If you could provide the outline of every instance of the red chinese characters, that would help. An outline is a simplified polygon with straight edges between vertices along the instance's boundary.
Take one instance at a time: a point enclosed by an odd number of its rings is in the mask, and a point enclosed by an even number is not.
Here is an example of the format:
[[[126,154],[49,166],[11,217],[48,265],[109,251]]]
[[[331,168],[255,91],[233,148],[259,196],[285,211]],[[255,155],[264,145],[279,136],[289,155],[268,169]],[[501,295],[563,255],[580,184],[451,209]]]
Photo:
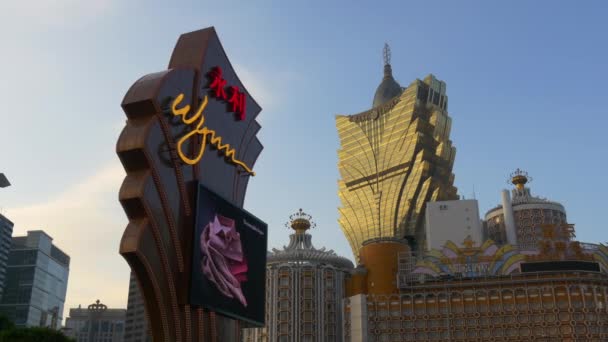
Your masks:
[[[210,71],[209,76],[211,78],[211,82],[208,87],[213,91],[214,91],[215,97],[220,98],[226,100],[227,96],[224,88],[228,82],[222,78],[222,69],[219,67],[215,67]]]
[[[240,91],[238,86],[228,86],[230,97],[226,92],[227,81],[223,77],[223,72],[221,67],[217,66],[212,68],[208,75],[210,82],[208,87],[213,93],[216,98],[227,101],[230,105],[231,111],[237,114],[238,120],[244,120],[246,116],[246,94]]]
[[[228,101],[231,105],[231,110],[238,114],[239,120],[245,120],[245,113],[246,97],[245,93],[241,92],[240,91],[238,86],[231,86],[231,96]]]

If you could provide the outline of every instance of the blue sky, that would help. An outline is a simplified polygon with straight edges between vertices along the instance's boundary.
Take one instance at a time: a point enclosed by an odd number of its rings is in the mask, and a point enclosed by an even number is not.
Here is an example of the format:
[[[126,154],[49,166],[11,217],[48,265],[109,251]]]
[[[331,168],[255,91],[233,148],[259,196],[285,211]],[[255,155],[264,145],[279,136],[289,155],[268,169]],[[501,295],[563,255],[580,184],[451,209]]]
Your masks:
[[[477,1],[405,1],[383,2],[343,1],[261,2],[206,1],[176,2],[101,0],[96,1],[44,0],[0,4],[0,26],[2,78],[0,85],[3,106],[0,129],[0,172],[6,173],[14,185],[0,192],[0,207],[16,223],[15,234],[44,228],[73,259],[66,307],[89,304],[98,298],[112,306],[126,306],[128,267],[116,251],[126,220],[116,198],[124,174],[114,152],[116,140],[125,120],[119,104],[130,85],[144,74],[164,70],[179,34],[214,25],[229,56],[248,89],[264,109],[260,117],[263,128],[259,135],[265,148],[256,166],[257,175],[250,183],[245,207],[270,224],[270,248],[285,245],[289,232],[282,226],[299,207],[312,214],[319,225],[313,233],[313,242],[352,258],[351,251],[337,224],[337,157],[338,141],[334,121],[335,114],[353,114],[369,108],[382,75],[382,44],[391,44],[393,73],[403,87],[431,72],[446,82],[453,122],[452,139],[457,149],[454,171],[461,196],[472,197],[474,187],[482,214],[498,203],[509,173],[520,166],[533,176],[532,192],[563,203],[581,241],[604,242],[608,240],[605,220],[601,218],[608,186],[603,175],[608,167],[605,135],[608,119],[605,101],[608,75],[606,2],[524,1],[499,2]]]

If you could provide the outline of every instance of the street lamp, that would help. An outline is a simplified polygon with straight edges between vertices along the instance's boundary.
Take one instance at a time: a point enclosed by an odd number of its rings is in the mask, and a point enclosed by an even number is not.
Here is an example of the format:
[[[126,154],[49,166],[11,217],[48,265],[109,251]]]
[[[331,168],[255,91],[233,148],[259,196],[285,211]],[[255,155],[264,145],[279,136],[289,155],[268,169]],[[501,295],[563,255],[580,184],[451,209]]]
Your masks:
[[[6,177],[3,173],[0,173],[0,188],[4,188],[9,186],[11,185],[7,178]]]

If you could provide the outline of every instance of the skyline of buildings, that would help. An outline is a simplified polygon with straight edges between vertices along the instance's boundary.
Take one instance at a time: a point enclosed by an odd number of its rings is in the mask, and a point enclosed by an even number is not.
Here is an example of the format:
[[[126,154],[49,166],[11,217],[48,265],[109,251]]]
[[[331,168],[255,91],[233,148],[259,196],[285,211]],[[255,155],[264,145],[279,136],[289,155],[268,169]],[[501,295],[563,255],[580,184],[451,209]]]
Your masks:
[[[70,308],[63,325],[63,307],[67,293],[67,282],[69,278],[69,269],[70,257],[52,243],[52,238],[42,230],[28,231],[26,236],[12,237],[13,222],[0,213],[0,313],[5,315],[18,326],[39,327],[47,327],[62,331],[65,335],[78,341],[141,342],[151,341],[148,331],[143,301],[133,277],[129,285],[127,309],[109,309],[103,304],[95,303],[86,308]],[[7,296],[2,296],[4,290]],[[92,322],[98,325],[93,327]]]
[[[56,330],[60,329],[63,321],[63,311],[68,285],[70,257],[52,243],[52,238],[42,231],[38,230],[27,231],[27,236],[20,236],[12,237],[12,242],[8,260],[6,280],[4,290],[4,294],[0,303],[0,312],[6,315],[16,326],[39,327],[49,327]]]
[[[352,114],[369,109],[382,76],[381,45],[387,40],[393,49],[392,69],[395,82],[404,88],[431,73],[450,85],[448,111],[453,120],[450,136],[459,156],[453,167],[458,194],[477,199],[481,217],[500,203],[505,174],[522,166],[537,179],[530,187],[533,197],[547,197],[565,207],[566,222],[576,223],[576,236],[581,241],[608,242],[598,215],[607,186],[600,173],[606,166],[602,156],[602,124],[606,119],[601,102],[594,97],[608,68],[606,46],[597,43],[607,24],[600,18],[608,6],[597,3],[582,6],[529,2],[522,8],[504,3],[485,3],[470,8],[453,3],[395,3],[383,6],[370,4],[326,6],[322,11],[301,3],[267,6],[218,4],[211,10],[201,3],[192,4],[191,11],[168,5],[140,7],[134,4],[76,5],[49,4],[40,11],[28,11],[19,6],[9,6],[7,29],[28,17],[31,25],[8,35],[9,67],[5,82],[7,103],[4,137],[3,172],[10,176],[14,187],[0,190],[0,205],[15,224],[15,234],[40,227],[71,257],[69,281],[64,312],[100,297],[110,307],[126,307],[129,267],[115,251],[125,219],[115,195],[123,176],[112,142],[124,122],[118,103],[126,88],[145,70],[165,69],[175,34],[213,24],[221,33],[233,65],[263,111],[259,133],[266,150],[254,167],[258,173],[249,183],[246,209],[270,221],[269,247],[279,247],[289,234],[276,227],[284,213],[304,205],[325,229],[313,233],[313,244],[325,245],[355,262],[347,241],[337,228],[337,153],[339,146],[334,114]],[[588,181],[570,185],[562,180],[583,173]],[[32,147],[36,153],[30,158],[24,157],[23,147]],[[556,155],[570,160],[555,168]],[[65,108],[88,108],[85,116]],[[496,235],[499,242],[509,241],[501,229]],[[513,221],[517,221],[517,205],[513,203]],[[18,115],[26,102],[29,114]],[[494,218],[504,223],[504,216],[497,211]],[[530,227],[524,235],[536,234],[536,227]],[[537,216],[552,221],[556,214]],[[31,127],[30,134],[23,134],[22,127]],[[156,25],[160,22],[172,22],[176,25]],[[465,240],[449,237],[458,244]],[[144,15],[132,16],[139,9]],[[479,245],[484,241],[471,236]]]
[[[346,280],[346,297],[344,301],[344,342],[417,341],[499,341],[522,340],[549,341],[598,341],[608,339],[608,246],[576,242],[574,225],[567,222],[565,208],[559,203],[533,196],[526,185],[530,179],[527,173],[518,169],[511,176],[513,201],[507,190],[502,190],[502,204],[489,210],[482,221],[480,217],[477,201],[460,199],[454,190],[453,196],[442,197],[438,187],[431,198],[426,197],[430,184],[452,184],[454,175],[423,161],[418,179],[405,172],[390,175],[396,184],[402,184],[396,195],[413,188],[410,199],[416,206],[418,215],[409,215],[381,230],[382,218],[365,226],[348,223],[343,229],[358,259],[357,266]],[[377,91],[372,110],[362,114],[338,117],[338,131],[341,137],[340,172],[343,177],[350,172],[345,166],[358,170],[368,190],[367,205],[357,198],[360,215],[346,216],[342,210],[341,223],[369,218],[382,207],[380,184],[391,174],[377,165],[383,162],[378,152],[369,152],[390,146],[392,141],[379,139],[394,114],[389,109],[421,93],[408,88],[401,92],[392,78],[390,63],[385,47],[385,77]],[[448,139],[449,131],[441,121],[414,111],[418,127],[426,127],[425,131],[411,131],[411,141],[427,136],[426,140],[416,149],[424,157],[426,147],[438,147],[443,143],[428,137]],[[343,204],[360,195],[351,178],[341,182],[338,193]],[[441,96],[436,102],[434,95],[418,96],[416,101],[430,100],[432,110],[448,115]],[[345,130],[346,122],[359,124],[362,132],[373,132],[358,140],[352,132]],[[446,162],[439,147],[436,153],[426,152],[429,160]],[[365,167],[360,156],[367,154],[374,167]],[[429,75],[425,81],[432,89],[434,77]],[[398,200],[393,210],[396,216],[401,210]],[[444,82],[439,82],[439,94],[444,94]],[[417,227],[414,234],[407,230],[402,227]],[[454,161],[454,153],[448,160],[450,168]],[[408,139],[395,140],[402,146]],[[376,227],[375,236],[370,227]]]
[[[577,242],[573,225],[560,221],[563,208],[551,223],[541,222],[544,209],[528,207],[524,206],[518,210],[532,210],[532,214],[540,218],[533,224],[536,247],[530,247],[526,234],[517,234],[514,243],[498,242],[488,239],[474,240],[462,229],[460,237],[467,236],[462,240],[448,240],[442,247],[430,249],[418,255],[406,249],[389,251],[387,241],[376,242],[376,258],[397,259],[396,283],[390,283],[390,274],[383,278],[376,275],[373,281],[383,280],[387,284],[381,292],[371,288],[369,279],[353,276],[347,283],[348,297],[345,301],[345,341],[396,341],[405,340],[428,341],[448,340],[457,341],[505,341],[509,340],[570,341],[599,341],[608,338],[608,248],[603,245]],[[440,219],[426,229],[442,231],[448,228]],[[517,191],[529,194],[530,190],[514,178]],[[456,200],[433,203],[438,207],[450,208]],[[373,274],[378,263],[358,266],[366,268],[366,273]],[[513,227],[514,231],[523,231],[518,220]],[[462,214],[467,214],[465,205],[460,208]],[[556,202],[544,201],[554,206]]]
[[[516,188],[502,193],[502,205],[487,211],[484,222],[480,222],[478,205],[458,200],[451,170],[456,152],[449,139],[450,124],[444,83],[431,75],[402,89],[392,76],[390,58],[386,58],[384,79],[376,93],[372,110],[349,117],[349,121],[362,127],[374,158],[375,170],[365,165],[360,179],[348,174],[359,151],[348,148],[361,139],[343,126],[346,138],[342,139],[340,191],[342,226],[359,263],[347,285],[350,295],[344,313],[352,319],[344,322],[344,337],[375,340],[413,338],[432,340],[450,338],[463,340],[531,336],[541,339],[548,337],[567,339],[605,337],[608,332],[601,327],[606,317],[605,261],[601,245],[582,245],[574,239],[574,226],[568,223],[564,207],[559,203],[533,196],[527,187],[528,177],[518,170],[511,179]],[[408,140],[381,139],[383,130],[400,130],[402,122],[389,122],[393,108],[396,112],[402,101],[414,101],[410,126],[400,137],[410,137],[412,161],[395,165],[388,159],[388,168],[378,167],[383,148],[393,143],[397,146]],[[449,219],[435,220],[444,211],[450,211],[454,204],[456,213],[470,212],[474,216],[460,215],[457,236],[443,236],[441,232],[454,233]],[[305,321],[302,330],[307,337],[324,329],[315,330],[312,321]],[[358,191],[368,201],[354,206],[348,198]],[[403,322],[405,314],[412,317],[412,322],[393,324],[383,317],[399,317]],[[51,325],[56,328],[59,308],[55,306],[51,312]],[[349,218],[369,220],[373,225],[353,225]],[[404,193],[405,215],[399,216]],[[42,313],[39,324],[47,324],[46,313]],[[431,240],[432,233],[438,233],[442,241]],[[304,248],[314,248],[301,238]],[[394,185],[400,190],[396,194],[391,192]],[[453,328],[464,323],[465,329]],[[442,253],[438,261],[431,258]],[[307,235],[296,229],[296,235]],[[593,309],[597,315],[586,315]],[[364,213],[356,217],[364,209],[372,214]],[[379,296],[386,296],[387,300],[378,300]],[[446,293],[446,286],[454,292]],[[475,221],[470,226],[464,221]]]

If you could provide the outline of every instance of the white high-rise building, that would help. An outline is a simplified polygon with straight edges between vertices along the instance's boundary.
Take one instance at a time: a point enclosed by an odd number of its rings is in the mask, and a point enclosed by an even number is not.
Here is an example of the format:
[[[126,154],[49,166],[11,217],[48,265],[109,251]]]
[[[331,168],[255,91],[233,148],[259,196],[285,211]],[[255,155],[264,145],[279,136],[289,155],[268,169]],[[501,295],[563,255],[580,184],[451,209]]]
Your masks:
[[[427,204],[425,225],[426,233],[426,250],[441,249],[447,241],[451,241],[455,243],[463,243],[467,238],[479,244],[483,241],[481,220],[480,222],[478,203],[477,200],[455,200],[449,201],[430,202]]]

